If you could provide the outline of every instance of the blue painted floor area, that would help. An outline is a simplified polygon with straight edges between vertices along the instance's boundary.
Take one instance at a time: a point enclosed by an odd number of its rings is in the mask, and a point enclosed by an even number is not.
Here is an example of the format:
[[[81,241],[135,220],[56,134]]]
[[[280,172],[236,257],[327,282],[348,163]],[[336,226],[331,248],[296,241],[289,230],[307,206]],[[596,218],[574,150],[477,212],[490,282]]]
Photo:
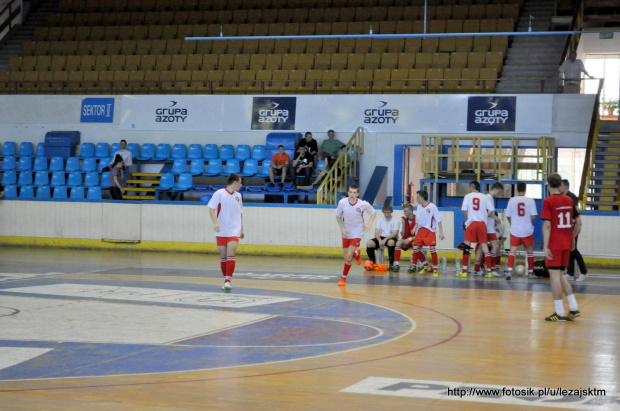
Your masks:
[[[33,299],[41,298],[63,301],[94,301],[108,304],[112,313],[120,304],[153,307],[171,307],[205,311],[205,317],[221,316],[222,329],[205,335],[182,339],[169,344],[130,344],[11,340],[0,339],[0,347],[31,347],[51,349],[51,351],[19,364],[0,370],[0,380],[96,376],[195,370],[246,365],[297,359],[330,354],[386,342],[410,332],[415,325],[410,319],[396,312],[378,306],[347,300],[292,292],[237,287],[223,298],[234,298],[238,296],[265,296],[295,298],[295,300],[242,308],[218,307],[180,303],[139,301],[46,294],[28,292],[30,287],[53,286],[61,285],[67,287],[71,284],[118,286],[119,293],[128,286],[142,289],[145,295],[157,290],[174,290],[223,294],[219,286],[141,281],[66,280],[50,278],[41,278],[0,284],[0,295]],[[226,329],[226,316],[233,311],[270,316],[266,319]],[[16,313],[11,320],[18,325],[20,316]]]

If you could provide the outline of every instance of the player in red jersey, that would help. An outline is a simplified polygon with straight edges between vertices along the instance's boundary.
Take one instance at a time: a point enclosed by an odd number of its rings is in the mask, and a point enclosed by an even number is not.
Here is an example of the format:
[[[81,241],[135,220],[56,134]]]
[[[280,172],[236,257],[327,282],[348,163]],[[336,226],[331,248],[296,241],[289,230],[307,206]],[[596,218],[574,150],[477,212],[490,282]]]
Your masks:
[[[395,251],[394,264],[393,271],[398,272],[400,269],[400,259],[402,250],[407,250],[413,247],[414,235],[414,230],[416,223],[416,218],[413,211],[413,206],[409,203],[407,203],[402,206],[404,215],[401,219],[401,238],[397,241]],[[409,268],[409,272],[413,272],[416,270],[412,263]]]
[[[244,238],[242,215],[243,208],[242,203],[242,196],[237,192],[241,189],[242,183],[242,179],[238,174],[232,173],[227,177],[227,187],[216,191],[208,204],[211,219],[213,221],[217,244],[221,260],[220,264],[222,273],[225,278],[225,282],[222,288],[225,291],[230,291],[231,287],[230,282],[232,278],[235,267],[235,256],[237,247],[239,240]]]
[[[556,311],[551,315],[544,320],[554,322],[572,320],[581,315],[570,283],[563,277],[568,263],[571,250],[575,248],[575,239],[581,228],[581,220],[578,212],[572,200],[568,196],[561,194],[560,188],[562,181],[560,174],[554,173],[547,177],[548,188],[550,196],[544,199],[540,218],[544,221],[543,228],[543,247],[546,257],[546,265],[550,274],[551,291],[553,296]],[[563,295],[566,295],[569,306],[569,313],[565,315],[563,303]]]

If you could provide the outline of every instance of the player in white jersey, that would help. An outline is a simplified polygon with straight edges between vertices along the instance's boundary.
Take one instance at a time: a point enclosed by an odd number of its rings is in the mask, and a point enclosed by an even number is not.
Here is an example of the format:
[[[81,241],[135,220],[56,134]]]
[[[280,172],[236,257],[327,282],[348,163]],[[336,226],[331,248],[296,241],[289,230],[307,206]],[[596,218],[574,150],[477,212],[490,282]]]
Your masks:
[[[346,285],[346,277],[351,267],[352,258],[355,258],[358,265],[361,264],[361,255],[359,247],[363,233],[371,228],[376,216],[375,210],[368,202],[358,199],[359,195],[359,188],[354,185],[350,185],[348,191],[348,197],[340,200],[336,210],[336,219],[342,233],[343,254],[345,263],[342,276],[338,284],[340,286]],[[370,221],[364,225],[364,211],[371,215]]]
[[[422,262],[423,266],[419,273],[423,274],[429,271],[428,261],[421,250],[422,247],[429,246],[431,254],[433,267],[433,277],[438,277],[438,257],[436,251],[436,231],[439,230],[439,239],[445,239],[443,231],[442,224],[443,219],[436,206],[428,200],[428,192],[421,190],[416,192],[416,200],[419,204],[417,208],[414,245],[412,259],[412,266],[416,265],[418,261]]]
[[[499,241],[495,229],[496,224],[502,224],[495,212],[490,216],[488,216],[486,224],[487,230],[487,243],[491,243],[491,248],[490,252],[493,263],[493,267],[487,267],[487,274],[491,269],[491,275],[498,278],[500,275],[496,269],[496,265],[497,257],[500,253],[499,246]],[[488,201],[492,204],[493,209],[495,210],[495,199],[503,190],[503,185],[498,182],[492,185],[489,192],[486,196]],[[482,257],[482,250],[479,243],[476,254],[475,268],[475,272],[479,272],[481,267]]]
[[[534,243],[534,228],[533,224],[537,217],[537,211],[535,201],[525,195],[526,189],[526,184],[521,181],[517,183],[517,196],[510,199],[507,206],[506,215],[510,224],[510,250],[508,262],[508,267],[507,280],[512,276],[517,248],[522,244],[526,250],[529,278],[537,278],[533,271],[534,263],[533,247]]]
[[[230,291],[231,287],[230,283],[235,269],[235,258],[236,250],[239,240],[244,238],[242,215],[243,208],[241,195],[238,192],[242,185],[242,178],[237,174],[233,173],[228,176],[227,181],[227,187],[216,191],[208,204],[210,215],[213,222],[219,253],[221,258],[220,263],[222,273],[225,278],[225,282],[221,289],[226,291]]]
[[[378,249],[380,253],[384,252],[382,247],[386,247],[388,249],[389,261],[388,271],[393,271],[395,247],[400,229],[400,220],[392,217],[393,209],[392,205],[386,205],[381,209],[384,215],[377,224],[375,230],[375,237],[369,240],[366,245],[366,251],[369,259],[374,265],[376,262],[375,249]]]
[[[471,181],[469,184],[470,193],[465,196],[462,205],[462,210],[465,221],[465,233],[463,253],[463,267],[459,277],[467,277],[467,268],[469,261],[469,256],[472,243],[480,244],[484,253],[485,259],[487,266],[487,277],[492,277],[489,267],[492,267],[492,262],[487,243],[487,234],[486,225],[487,219],[494,211],[493,204],[490,203],[486,195],[479,192],[480,186],[479,181]]]

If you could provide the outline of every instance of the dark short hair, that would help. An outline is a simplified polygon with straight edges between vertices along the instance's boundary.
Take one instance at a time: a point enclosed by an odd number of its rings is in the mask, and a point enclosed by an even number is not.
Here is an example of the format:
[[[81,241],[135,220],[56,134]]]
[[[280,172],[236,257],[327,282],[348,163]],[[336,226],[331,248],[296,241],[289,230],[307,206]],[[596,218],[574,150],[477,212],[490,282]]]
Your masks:
[[[559,188],[562,182],[562,180],[561,176],[557,173],[553,173],[547,176],[547,182],[551,188]]]
[[[474,188],[476,191],[480,191],[480,184],[479,182],[474,180],[469,182],[469,186]]]
[[[350,186],[349,184],[349,189],[354,189],[358,191],[359,194],[359,187],[357,185],[353,184],[351,184]]]
[[[333,129],[331,129],[327,131],[328,135],[330,133],[335,133]]]
[[[284,146],[283,145],[279,145],[278,148],[279,149],[280,148],[284,148]]]
[[[393,207],[389,204],[387,204],[383,206],[382,211],[383,212],[393,212]]]
[[[503,183],[498,182],[494,183],[491,187],[491,190],[496,189],[503,190],[504,188],[502,184]]]
[[[424,201],[428,201],[428,193],[424,190],[420,190],[415,193],[424,199]]]
[[[308,135],[312,136],[312,133],[308,131],[304,134],[304,137],[307,137]]]
[[[517,183],[517,192],[520,193],[524,193],[526,190],[526,186],[525,182],[520,181],[518,182]]]
[[[232,173],[228,176],[227,181],[227,185],[229,185],[233,183],[234,182],[239,182],[241,181],[241,177],[240,175],[235,173]]]
[[[120,143],[124,143],[122,142],[127,143],[127,141],[123,139],[122,140],[121,138]]]
[[[562,179],[562,184],[568,188],[570,188],[570,183],[568,179]]]

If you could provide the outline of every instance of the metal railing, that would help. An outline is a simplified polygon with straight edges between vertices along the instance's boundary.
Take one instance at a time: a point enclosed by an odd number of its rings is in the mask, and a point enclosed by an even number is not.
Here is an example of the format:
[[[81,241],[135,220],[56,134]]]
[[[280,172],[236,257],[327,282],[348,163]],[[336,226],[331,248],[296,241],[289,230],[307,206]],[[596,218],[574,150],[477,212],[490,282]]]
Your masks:
[[[349,185],[354,181],[358,181],[359,164],[360,158],[364,151],[364,128],[358,127],[346,145],[341,149],[341,153],[324,179],[317,189],[317,204],[337,204],[339,200],[339,194],[346,191]]]

